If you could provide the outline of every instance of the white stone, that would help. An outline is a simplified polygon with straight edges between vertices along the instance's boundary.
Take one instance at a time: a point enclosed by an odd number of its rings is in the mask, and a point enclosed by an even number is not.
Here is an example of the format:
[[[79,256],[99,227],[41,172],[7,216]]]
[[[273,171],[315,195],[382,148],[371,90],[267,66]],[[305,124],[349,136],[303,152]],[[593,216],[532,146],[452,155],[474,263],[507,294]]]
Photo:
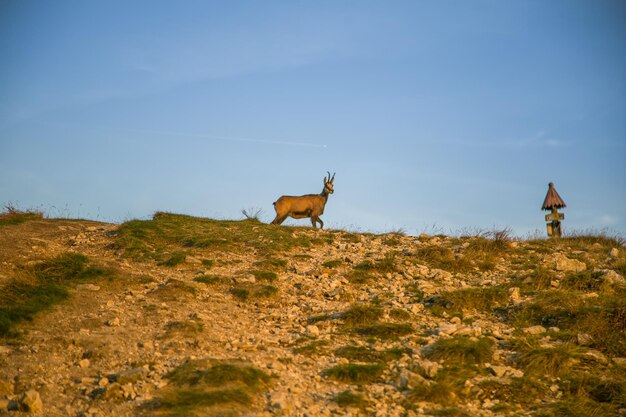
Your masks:
[[[626,286],[626,281],[623,276],[619,274],[613,270],[607,269],[600,270],[595,270],[602,273],[602,278],[604,282],[610,285],[622,286]]]
[[[306,333],[312,336],[319,336],[320,332],[319,328],[315,325],[308,325],[306,328]]]
[[[567,271],[580,272],[586,270],[586,264],[580,261],[573,259],[568,258],[562,254],[556,254],[554,257],[554,268],[558,271]]]
[[[533,326],[525,328],[523,330],[525,333],[533,335],[541,334],[546,332],[546,328],[540,325],[535,325],[537,326]]]
[[[20,399],[20,403],[19,406],[21,410],[26,411],[32,413],[41,413],[43,410],[43,405],[42,401],[38,392],[34,390],[29,390],[24,393]]]
[[[592,336],[586,333],[578,333],[577,336],[577,341],[579,345],[584,346],[589,346],[593,343],[593,339]]]
[[[451,335],[455,333],[458,329],[458,327],[456,324],[448,323],[441,323],[438,328],[438,334],[443,335]]]
[[[87,283],[88,284],[78,284],[76,287],[77,290],[98,291],[100,290],[100,287],[96,285]]]

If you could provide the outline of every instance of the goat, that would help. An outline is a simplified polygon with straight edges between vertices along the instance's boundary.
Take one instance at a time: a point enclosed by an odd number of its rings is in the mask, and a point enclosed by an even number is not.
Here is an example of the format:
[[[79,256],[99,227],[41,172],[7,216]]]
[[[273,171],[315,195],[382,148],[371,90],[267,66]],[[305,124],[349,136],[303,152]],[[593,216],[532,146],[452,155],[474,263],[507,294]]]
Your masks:
[[[273,203],[276,214],[276,218],[270,223],[280,225],[287,217],[291,217],[295,219],[306,218],[310,218],[314,229],[317,227],[317,222],[321,223],[319,228],[323,228],[324,222],[318,217],[323,214],[325,205],[328,199],[328,196],[334,192],[333,185],[335,174],[331,178],[330,174],[327,170],[328,176],[324,178],[324,188],[320,194],[310,194],[299,196],[282,196]]]

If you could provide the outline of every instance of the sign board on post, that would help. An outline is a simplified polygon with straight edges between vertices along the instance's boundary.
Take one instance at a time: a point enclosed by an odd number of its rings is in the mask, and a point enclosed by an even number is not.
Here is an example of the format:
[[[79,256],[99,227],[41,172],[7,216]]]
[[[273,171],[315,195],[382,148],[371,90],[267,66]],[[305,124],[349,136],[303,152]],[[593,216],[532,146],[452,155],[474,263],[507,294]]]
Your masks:
[[[545,215],[545,221],[553,221],[564,220],[564,213],[551,213]]]

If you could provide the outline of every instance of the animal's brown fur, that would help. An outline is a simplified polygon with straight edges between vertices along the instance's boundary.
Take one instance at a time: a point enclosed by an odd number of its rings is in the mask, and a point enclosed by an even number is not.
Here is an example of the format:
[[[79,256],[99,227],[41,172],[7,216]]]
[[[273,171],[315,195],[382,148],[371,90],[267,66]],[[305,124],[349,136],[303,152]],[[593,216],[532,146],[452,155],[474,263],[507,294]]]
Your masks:
[[[328,178],[324,177],[324,188],[320,194],[309,194],[301,196],[281,196],[277,201],[273,203],[276,213],[276,218],[270,223],[280,225],[288,216],[296,219],[305,218],[310,218],[314,229],[318,221],[321,229],[325,225],[319,217],[324,213],[324,208],[330,194],[334,192],[333,186],[334,178],[334,173],[332,179],[328,171]]]

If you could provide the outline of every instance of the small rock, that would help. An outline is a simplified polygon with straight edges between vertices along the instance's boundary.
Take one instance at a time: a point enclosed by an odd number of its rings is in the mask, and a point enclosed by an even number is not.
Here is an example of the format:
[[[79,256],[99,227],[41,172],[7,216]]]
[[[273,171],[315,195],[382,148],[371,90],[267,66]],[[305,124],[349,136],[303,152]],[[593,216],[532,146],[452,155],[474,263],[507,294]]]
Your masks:
[[[582,346],[589,346],[593,343],[593,339],[592,336],[586,333],[578,333],[577,336],[577,343]]]
[[[513,288],[509,288],[509,296],[512,303],[516,304],[520,303],[521,299],[520,298],[520,291],[519,287],[511,287]]]
[[[417,374],[406,369],[402,369],[400,372],[396,381],[396,387],[403,389],[411,389],[419,385],[423,384],[426,380],[421,376]]]
[[[626,367],[626,357],[615,357],[611,359],[616,365],[622,367]]]
[[[14,385],[12,382],[5,380],[0,380],[0,397],[8,396],[13,395],[14,391]]]
[[[119,317],[115,317],[114,319],[110,320],[108,320],[105,324],[110,327],[119,327],[120,325],[120,321]]]
[[[19,410],[34,413],[41,413],[43,410],[43,405],[42,401],[38,392],[34,390],[27,390],[21,397],[19,403]]]
[[[448,323],[441,323],[439,326],[438,330],[438,334],[443,335],[451,335],[455,333],[458,329],[458,327],[456,324]]]
[[[5,411],[9,411],[9,405],[10,401],[8,399],[4,398],[0,398],[0,412]]]
[[[292,403],[287,394],[282,392],[274,392],[269,395],[269,403],[271,408],[279,410],[283,413],[289,412],[292,408]]]
[[[83,359],[79,361],[79,366],[82,368],[88,368],[90,365],[90,363],[89,359]]]
[[[109,379],[105,377],[104,377],[100,379],[98,383],[98,386],[103,388],[107,386],[109,383]]]
[[[127,383],[127,384],[121,386],[122,389],[123,397],[127,399],[135,399],[136,397],[136,393],[134,389],[134,387],[132,383]]]
[[[439,363],[427,360],[422,360],[419,362],[419,366],[423,369],[425,375],[430,378],[434,378],[437,374],[441,366]]]
[[[599,362],[599,363],[606,364],[608,363],[608,360],[606,356],[599,351],[595,350],[589,350],[584,353],[584,355],[595,360]]]
[[[134,368],[122,371],[114,375],[114,378],[117,383],[122,384],[135,383],[140,380],[144,379],[148,375],[148,370],[143,367],[137,367],[139,368]]]
[[[319,336],[320,332],[319,328],[315,325],[308,325],[306,328],[307,333],[312,336],[316,337]]]
[[[533,335],[541,334],[546,332],[546,328],[540,325],[535,325],[537,326],[533,326],[525,328],[523,330],[525,333]]]
[[[558,254],[554,256],[554,268],[558,271],[567,271],[580,272],[586,270],[586,264],[580,261],[573,259],[568,258],[562,254]]]
[[[77,290],[98,291],[100,290],[100,287],[96,285],[88,283],[86,284],[78,284],[76,287]]]
[[[96,379],[92,377],[83,377],[81,378],[80,379],[80,384],[84,386],[89,386],[93,385],[96,381]]]
[[[489,365],[487,368],[494,376],[499,377],[503,377],[506,373],[508,369],[506,366]]]
[[[606,284],[620,286],[626,286],[626,281],[623,276],[619,274],[613,270],[607,269],[603,269],[601,270],[597,270],[597,272],[601,272],[602,274],[601,278]]]
[[[123,398],[124,394],[122,387],[119,383],[115,382],[110,384],[106,387],[106,393],[105,391],[103,398],[108,399]]]
[[[612,248],[609,252],[609,256],[612,258],[617,258],[619,255],[619,249],[617,248]]]
[[[420,314],[424,309],[424,305],[420,304],[413,304],[410,309],[412,314]]]

